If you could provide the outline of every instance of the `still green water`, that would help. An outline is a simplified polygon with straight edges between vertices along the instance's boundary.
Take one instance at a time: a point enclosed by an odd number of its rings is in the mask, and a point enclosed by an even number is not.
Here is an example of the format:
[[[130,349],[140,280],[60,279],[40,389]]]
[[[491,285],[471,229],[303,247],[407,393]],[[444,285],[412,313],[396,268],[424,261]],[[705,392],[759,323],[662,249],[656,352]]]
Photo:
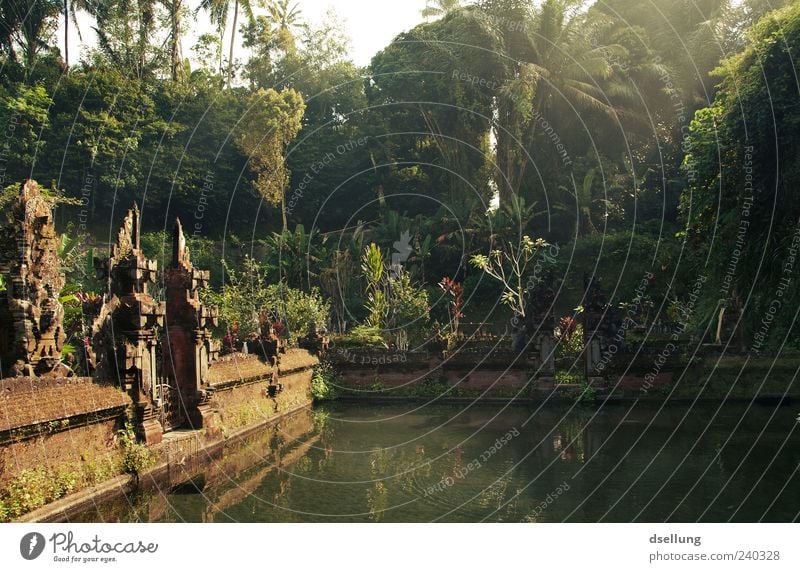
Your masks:
[[[192,486],[169,492],[151,491],[98,507],[77,519],[93,521],[228,522],[424,522],[428,521],[503,522],[796,521],[800,510],[800,439],[796,408],[740,404],[716,405],[680,405],[624,404],[595,409],[537,406],[336,403],[294,414],[275,427],[211,460]]]

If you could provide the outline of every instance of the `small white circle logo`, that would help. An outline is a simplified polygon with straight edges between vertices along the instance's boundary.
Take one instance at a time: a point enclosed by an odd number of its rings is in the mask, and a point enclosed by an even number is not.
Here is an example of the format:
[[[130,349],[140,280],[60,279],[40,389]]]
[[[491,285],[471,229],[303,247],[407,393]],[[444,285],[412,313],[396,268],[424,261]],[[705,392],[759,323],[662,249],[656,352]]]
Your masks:
[[[45,547],[45,537],[41,534],[37,532],[30,532],[23,536],[20,543],[20,552],[23,558],[27,560],[33,560],[40,556]]]

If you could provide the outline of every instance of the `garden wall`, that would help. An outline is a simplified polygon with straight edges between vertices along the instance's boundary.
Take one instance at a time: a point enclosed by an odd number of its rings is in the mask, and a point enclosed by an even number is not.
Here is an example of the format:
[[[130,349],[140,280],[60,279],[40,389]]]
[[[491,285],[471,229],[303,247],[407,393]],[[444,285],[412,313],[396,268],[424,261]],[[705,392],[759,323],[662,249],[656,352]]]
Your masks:
[[[219,426],[224,435],[237,428],[257,422],[269,420],[277,415],[311,404],[310,382],[314,367],[319,360],[304,349],[290,349],[281,355],[278,366],[271,364],[253,355],[231,354],[212,364],[209,370],[209,388],[212,394],[211,403],[219,416]]]
[[[130,404],[128,396],[113,386],[94,383],[91,378],[35,378],[21,377],[0,380],[0,489],[6,487],[14,477],[26,470],[55,471],[71,464],[77,465],[84,461],[91,463],[103,463],[117,450],[114,438]]]
[[[433,356],[422,352],[399,352],[353,349],[328,352],[324,358],[333,363],[341,375],[339,389],[352,396],[369,395],[380,397],[383,392],[387,396],[414,396],[435,393],[448,386],[453,388],[447,393],[451,396],[467,395],[514,396],[537,374],[537,362],[512,352],[492,351],[485,353],[458,352],[446,357]]]
[[[404,353],[360,348],[335,349],[322,357],[333,364],[339,374],[339,394],[345,398],[370,400],[412,398],[519,398],[537,400],[590,398],[600,400],[611,399],[748,400],[790,401],[800,399],[800,385],[796,381],[800,365],[800,357],[792,354],[743,356],[725,354],[714,348],[704,348],[690,355],[681,349],[666,353],[663,345],[653,344],[637,351],[623,351],[613,355],[599,378],[586,380],[583,357],[556,359],[556,377],[542,377],[534,360],[505,351],[465,351],[442,357],[419,352]],[[584,392],[590,384],[592,389],[588,394]]]
[[[0,521],[16,518],[47,503],[60,499],[52,514],[40,511],[44,520],[71,514],[69,496],[84,497],[75,505],[92,500],[78,491],[97,486],[126,470],[118,433],[129,417],[131,405],[130,397],[115,386],[97,383],[90,378],[9,378],[0,380]],[[165,433],[163,442],[150,447],[156,466],[141,475],[143,484],[170,486],[183,482],[191,475],[202,472],[213,459],[222,455],[226,438],[258,430],[289,412],[311,405],[310,381],[318,359],[304,350],[292,348],[282,355],[278,366],[252,355],[233,354],[211,365],[209,372],[211,403],[219,431],[174,431]],[[126,481],[125,486],[116,485],[119,494],[131,484]]]

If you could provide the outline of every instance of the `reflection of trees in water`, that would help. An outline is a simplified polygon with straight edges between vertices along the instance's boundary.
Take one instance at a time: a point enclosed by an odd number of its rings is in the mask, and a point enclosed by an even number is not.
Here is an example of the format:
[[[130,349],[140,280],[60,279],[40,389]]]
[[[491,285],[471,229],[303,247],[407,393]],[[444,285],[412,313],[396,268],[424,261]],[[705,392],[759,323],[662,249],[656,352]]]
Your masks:
[[[583,415],[578,414],[569,416],[562,419],[558,426],[553,430],[552,437],[552,442],[553,452],[558,453],[562,461],[570,461],[585,462],[589,448],[588,443],[588,438],[589,430],[587,423],[590,417],[588,413]]]
[[[425,446],[418,445],[390,449],[380,448],[374,449],[369,458],[369,473],[373,479],[377,479],[366,492],[366,497],[370,520],[380,521],[384,512],[389,505],[389,501],[392,491],[410,492],[417,495],[422,487],[418,482],[422,479],[428,479],[431,474],[430,462],[426,460]]]
[[[330,412],[323,407],[315,407],[311,412],[312,416],[312,420],[315,432],[323,439],[332,437],[334,433],[333,425],[330,422]]]
[[[378,522],[381,520],[383,513],[387,508],[389,496],[389,491],[383,481],[376,481],[373,485],[372,489],[367,491],[366,495],[367,499],[367,504],[369,508],[369,519]]]
[[[167,510],[168,506],[163,496],[155,491],[148,490],[146,491],[138,491],[129,495],[125,495],[115,500],[107,502],[95,507],[95,509],[71,518],[70,522],[150,522],[151,517],[161,518]],[[178,516],[174,510],[170,510],[171,522],[178,522]]]
[[[500,510],[497,515],[512,516],[516,513],[519,491],[515,488],[510,488],[513,478],[513,472],[509,471],[495,480],[480,493],[476,500],[477,503],[481,508],[491,510]]]
[[[389,490],[381,479],[373,482],[372,488],[366,491],[366,500],[369,511],[369,519],[377,522],[380,521],[388,502]],[[370,474],[373,479],[385,476],[391,461],[392,453],[384,448],[374,449],[370,457]]]

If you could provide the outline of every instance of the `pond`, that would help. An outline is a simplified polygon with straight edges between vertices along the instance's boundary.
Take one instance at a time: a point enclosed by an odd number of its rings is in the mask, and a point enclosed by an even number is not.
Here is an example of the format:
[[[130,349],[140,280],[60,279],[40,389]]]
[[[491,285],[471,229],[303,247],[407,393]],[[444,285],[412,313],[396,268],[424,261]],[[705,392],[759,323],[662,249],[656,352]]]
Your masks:
[[[168,492],[147,492],[99,506],[76,521],[242,522],[427,522],[529,522],[794,521],[800,510],[800,438],[795,407],[739,404],[677,404],[627,403],[594,408],[532,405],[451,405],[411,403],[385,405],[339,402],[295,413],[275,427],[227,452],[222,459],[210,463],[195,485]]]

